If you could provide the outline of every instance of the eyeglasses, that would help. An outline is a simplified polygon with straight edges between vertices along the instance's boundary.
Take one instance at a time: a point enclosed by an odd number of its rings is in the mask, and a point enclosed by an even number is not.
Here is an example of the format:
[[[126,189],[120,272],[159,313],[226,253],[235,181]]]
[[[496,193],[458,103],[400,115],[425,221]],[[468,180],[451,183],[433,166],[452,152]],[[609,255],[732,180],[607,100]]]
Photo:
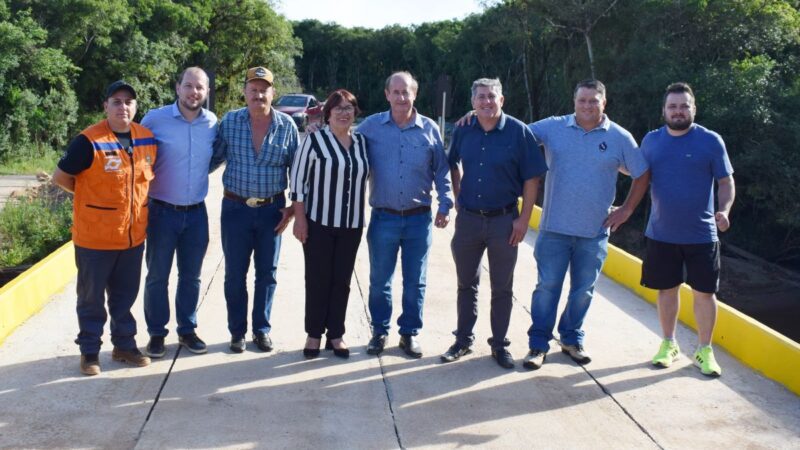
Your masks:
[[[356,109],[352,106],[347,106],[341,107],[343,106],[338,106],[331,109],[337,114],[348,113],[353,113]]]

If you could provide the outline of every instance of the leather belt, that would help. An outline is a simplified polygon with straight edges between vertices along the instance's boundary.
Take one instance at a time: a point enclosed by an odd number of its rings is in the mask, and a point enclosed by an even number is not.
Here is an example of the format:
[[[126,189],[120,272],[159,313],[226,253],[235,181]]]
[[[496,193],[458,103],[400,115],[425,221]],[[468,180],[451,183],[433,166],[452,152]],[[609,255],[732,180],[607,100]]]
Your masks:
[[[517,210],[517,201],[502,208],[489,210],[462,208],[467,212],[485,217],[494,217],[508,214],[513,212]]]
[[[396,210],[388,208],[375,208],[380,211],[388,213],[393,215],[404,216],[417,215],[432,211],[430,206],[420,206],[414,208],[403,210]]]
[[[150,201],[164,207],[177,211],[188,211],[200,208],[204,205],[204,202],[200,202],[195,204],[185,205],[177,205],[151,197]]]
[[[232,192],[225,190],[224,193],[224,198],[241,203],[243,203],[250,207],[254,208],[269,205],[277,201],[278,199],[283,198],[283,193],[280,193],[268,198],[244,197],[238,195]]]

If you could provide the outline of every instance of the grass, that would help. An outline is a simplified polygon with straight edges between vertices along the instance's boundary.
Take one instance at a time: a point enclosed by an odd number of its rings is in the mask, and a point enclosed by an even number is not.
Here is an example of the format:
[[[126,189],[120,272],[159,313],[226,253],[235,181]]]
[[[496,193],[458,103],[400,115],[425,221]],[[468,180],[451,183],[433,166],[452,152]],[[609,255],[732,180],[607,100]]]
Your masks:
[[[0,159],[0,175],[23,175],[27,174],[34,175],[43,171],[52,174],[61,155],[61,153],[54,151],[48,147],[44,147],[38,148],[34,147],[15,155],[11,158]]]
[[[0,267],[11,267],[34,263],[43,258],[70,239],[70,227],[72,220],[72,205],[70,200],[65,201],[56,199],[50,199],[46,198],[22,198],[18,200],[8,202],[0,213]]]

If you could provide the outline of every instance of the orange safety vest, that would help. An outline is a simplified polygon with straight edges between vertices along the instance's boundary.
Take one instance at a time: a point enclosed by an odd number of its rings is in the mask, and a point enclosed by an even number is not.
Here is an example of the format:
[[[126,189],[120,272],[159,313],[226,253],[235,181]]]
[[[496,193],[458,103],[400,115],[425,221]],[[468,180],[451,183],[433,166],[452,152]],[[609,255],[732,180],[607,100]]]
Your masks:
[[[156,141],[151,131],[137,123],[131,123],[131,151],[122,148],[106,119],[80,132],[93,144],[94,158],[90,167],[76,175],[74,194],[72,238],[75,245],[96,250],[118,250],[131,248],[140,245],[145,240],[148,217],[147,196],[150,182],[154,176],[153,167],[157,151]]]

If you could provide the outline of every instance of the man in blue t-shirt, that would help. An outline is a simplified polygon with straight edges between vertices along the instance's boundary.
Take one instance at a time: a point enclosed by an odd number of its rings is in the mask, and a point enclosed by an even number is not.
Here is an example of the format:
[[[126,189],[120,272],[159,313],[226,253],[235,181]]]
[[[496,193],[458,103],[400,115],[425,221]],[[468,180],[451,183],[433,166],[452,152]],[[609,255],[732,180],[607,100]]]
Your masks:
[[[717,229],[723,232],[730,227],[729,214],[735,195],[733,169],[727,155],[724,142],[718,134],[694,123],[696,111],[695,98],[691,87],[685,83],[674,83],[667,88],[664,99],[663,115],[665,126],[647,134],[642,142],[641,149],[650,166],[652,207],[646,231],[647,245],[642,271],[641,285],[658,290],[658,313],[664,337],[659,352],[651,359],[654,365],[668,367],[677,357],[680,351],[674,336],[679,306],[679,286],[685,280],[693,290],[695,318],[698,326],[699,346],[694,355],[694,362],[706,376],[721,376],[721,369],[714,358],[711,341],[716,318],[715,294],[719,286],[720,250]],[[713,195],[714,179],[718,185],[718,212],[714,212]]]

